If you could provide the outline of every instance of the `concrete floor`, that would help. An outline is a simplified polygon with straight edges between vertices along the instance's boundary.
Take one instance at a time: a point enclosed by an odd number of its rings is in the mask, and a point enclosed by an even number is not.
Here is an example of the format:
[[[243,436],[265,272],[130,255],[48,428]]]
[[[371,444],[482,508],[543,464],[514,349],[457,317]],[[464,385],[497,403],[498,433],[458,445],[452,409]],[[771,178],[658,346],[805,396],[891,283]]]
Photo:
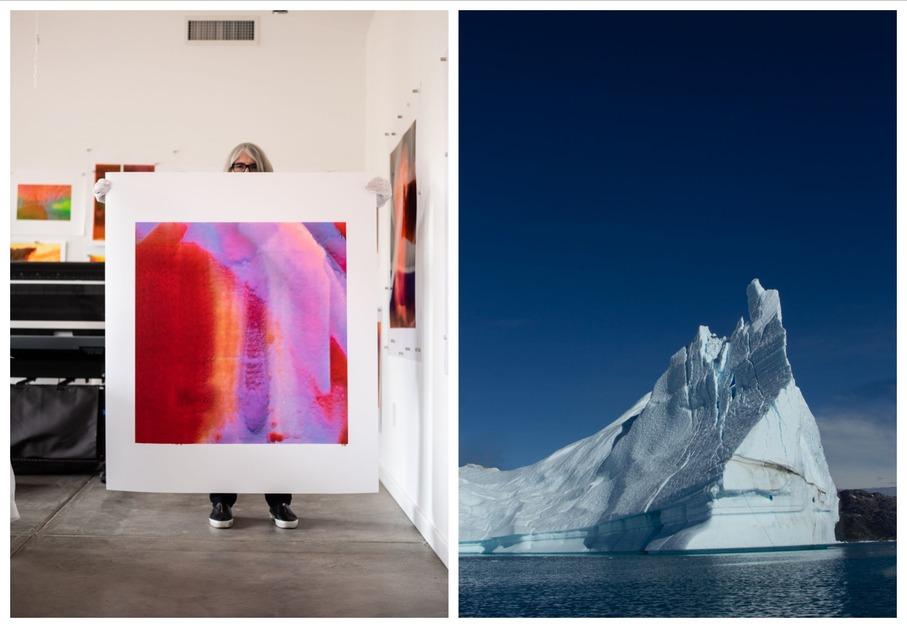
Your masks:
[[[11,617],[103,616],[338,617],[447,617],[447,570],[384,488],[375,495],[330,495],[294,496],[293,508],[301,520],[297,530],[280,530],[271,523],[263,496],[241,494],[234,509],[235,527],[218,531],[207,525],[208,495],[108,492],[97,476],[34,476],[17,476],[16,501],[22,518],[11,525]]]

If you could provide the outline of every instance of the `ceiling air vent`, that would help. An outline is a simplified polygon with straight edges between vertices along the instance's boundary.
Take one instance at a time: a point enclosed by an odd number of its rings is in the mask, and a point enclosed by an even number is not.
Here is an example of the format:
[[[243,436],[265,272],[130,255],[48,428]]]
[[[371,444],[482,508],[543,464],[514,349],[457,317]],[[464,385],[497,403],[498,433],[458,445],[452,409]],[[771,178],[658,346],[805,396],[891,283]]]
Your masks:
[[[188,22],[188,42],[256,42],[256,25],[255,20],[239,20],[191,19]]]

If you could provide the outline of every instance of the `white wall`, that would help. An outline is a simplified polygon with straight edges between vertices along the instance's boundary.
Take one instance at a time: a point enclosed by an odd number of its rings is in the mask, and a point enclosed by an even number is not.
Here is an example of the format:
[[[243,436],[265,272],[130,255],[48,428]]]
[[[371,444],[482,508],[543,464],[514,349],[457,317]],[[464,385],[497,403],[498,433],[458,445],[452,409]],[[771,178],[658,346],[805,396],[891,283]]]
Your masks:
[[[445,12],[409,13],[376,13],[368,33],[366,63],[366,169],[371,172],[381,172],[389,178],[389,155],[411,123],[416,120],[416,166],[418,191],[416,318],[420,360],[403,357],[382,347],[382,398],[380,444],[380,479],[446,565],[448,558],[448,429],[447,308],[447,117],[447,44],[447,17]],[[388,281],[390,208],[388,204],[380,213],[381,243],[381,276]],[[383,345],[388,345],[387,291],[381,286]]]
[[[372,12],[301,12],[276,15],[269,12],[205,12],[15,11],[11,13],[11,162],[13,170],[91,174],[95,163],[158,163],[158,170],[221,170],[229,150],[239,142],[252,141],[262,146],[279,171],[361,171],[365,169],[365,45]],[[257,18],[260,41],[257,45],[237,44],[195,45],[185,42],[187,16],[249,16]],[[90,240],[90,209],[81,236],[69,237],[68,260],[79,261]],[[79,200],[87,206],[91,198],[87,185]],[[36,19],[40,43],[35,47]]]

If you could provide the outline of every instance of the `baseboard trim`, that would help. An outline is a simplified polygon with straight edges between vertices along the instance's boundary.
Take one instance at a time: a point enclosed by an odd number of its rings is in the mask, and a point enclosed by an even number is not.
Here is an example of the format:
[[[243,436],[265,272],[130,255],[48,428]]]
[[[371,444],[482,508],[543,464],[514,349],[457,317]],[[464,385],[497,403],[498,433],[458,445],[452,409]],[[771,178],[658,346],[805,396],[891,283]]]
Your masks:
[[[422,511],[401,486],[384,467],[379,466],[379,479],[384,486],[445,566],[448,567],[448,541],[437,529],[431,519]]]

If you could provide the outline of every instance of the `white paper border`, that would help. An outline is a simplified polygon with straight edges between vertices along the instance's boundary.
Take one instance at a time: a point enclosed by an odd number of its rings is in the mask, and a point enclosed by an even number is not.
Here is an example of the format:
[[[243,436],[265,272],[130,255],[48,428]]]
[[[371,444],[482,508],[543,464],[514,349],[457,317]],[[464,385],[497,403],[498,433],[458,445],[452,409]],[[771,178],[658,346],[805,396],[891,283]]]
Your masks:
[[[226,173],[110,173],[112,187],[108,195],[106,258],[107,489],[115,490],[170,492],[283,493],[362,493],[378,491],[376,380],[377,367],[374,287],[377,281],[375,248],[374,195],[366,191],[367,176],[356,173],[312,174],[261,173],[241,175]],[[347,281],[349,445],[306,444],[206,444],[182,445],[138,444],[134,443],[135,353],[135,222],[265,222],[322,221],[347,223]]]

